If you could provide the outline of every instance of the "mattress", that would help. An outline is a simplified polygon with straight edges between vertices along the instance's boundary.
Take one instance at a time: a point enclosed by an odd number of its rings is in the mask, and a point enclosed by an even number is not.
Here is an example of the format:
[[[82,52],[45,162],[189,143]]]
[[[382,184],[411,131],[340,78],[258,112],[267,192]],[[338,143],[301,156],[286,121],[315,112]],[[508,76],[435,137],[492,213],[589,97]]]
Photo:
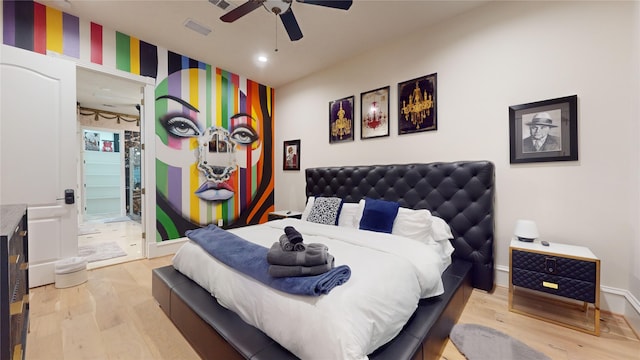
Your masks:
[[[414,312],[420,299],[436,296],[443,293],[441,275],[448,264],[438,245],[430,245],[399,236],[362,230],[311,223],[295,219],[285,219],[231,230],[235,235],[268,248],[282,235],[285,226],[293,226],[303,234],[305,243],[323,243],[335,258],[335,266],[346,265],[351,268],[351,278],[325,295],[314,297],[287,294],[273,289],[222,264],[195,243],[189,241],[177,252],[173,260],[174,267],[212,294],[221,305],[235,312],[246,322],[258,328],[298,357],[305,359],[366,359],[369,354],[395,337]]]

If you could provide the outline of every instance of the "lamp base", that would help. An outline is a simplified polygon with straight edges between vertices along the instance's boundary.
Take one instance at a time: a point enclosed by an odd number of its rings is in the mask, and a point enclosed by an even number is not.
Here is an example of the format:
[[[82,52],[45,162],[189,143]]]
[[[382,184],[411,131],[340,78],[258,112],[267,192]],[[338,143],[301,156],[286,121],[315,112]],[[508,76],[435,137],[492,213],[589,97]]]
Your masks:
[[[531,238],[518,237],[518,240],[524,242],[532,242],[535,240]]]

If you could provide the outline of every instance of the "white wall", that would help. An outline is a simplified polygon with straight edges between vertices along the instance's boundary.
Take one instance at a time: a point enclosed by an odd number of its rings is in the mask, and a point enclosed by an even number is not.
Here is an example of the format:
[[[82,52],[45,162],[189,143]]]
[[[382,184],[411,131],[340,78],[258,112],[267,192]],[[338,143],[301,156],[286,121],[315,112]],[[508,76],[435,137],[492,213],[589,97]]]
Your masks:
[[[392,43],[306,78],[277,89],[276,106],[276,169],[281,169],[283,140],[301,139],[301,168],[330,165],[354,165],[487,159],[496,164],[496,264],[504,270],[508,265],[508,246],[516,219],[523,218],[535,219],[542,235],[546,240],[588,246],[602,261],[601,284],[616,289],[630,289],[630,282],[640,277],[630,249],[638,249],[638,198],[640,160],[637,143],[639,136],[637,100],[639,96],[637,54],[638,2],[495,2]],[[510,165],[509,160],[508,106],[578,94],[579,161]],[[355,94],[355,120],[359,124],[360,93],[391,84],[391,136],[360,141],[360,126],[356,125],[355,142],[333,144],[328,143],[328,101]],[[437,72],[438,131],[398,136],[397,128],[397,82]],[[304,172],[280,171],[276,172],[276,209],[304,209]],[[640,298],[636,285],[635,297]]]
[[[640,299],[640,230],[636,230],[635,239],[632,250],[630,269],[630,280],[629,291],[634,295],[636,299]],[[633,32],[634,39],[632,63],[635,64],[635,68],[630,72],[630,77],[635,80],[635,94],[640,94],[640,26],[636,26],[640,23],[640,6],[636,6],[634,14],[635,18],[634,20],[636,25]],[[638,308],[637,313],[632,316],[627,316],[627,320],[633,325],[635,329],[640,329],[640,304],[636,304]],[[640,119],[640,101],[636,101],[633,118]],[[637,207],[640,207],[640,191],[638,191],[635,198]],[[640,210],[637,210],[635,223],[640,223]],[[636,140],[636,151],[640,153],[640,147]],[[638,126],[637,139],[640,139],[640,126]],[[627,314],[633,314],[632,310],[628,308]],[[640,190],[640,180],[638,186],[637,190]]]

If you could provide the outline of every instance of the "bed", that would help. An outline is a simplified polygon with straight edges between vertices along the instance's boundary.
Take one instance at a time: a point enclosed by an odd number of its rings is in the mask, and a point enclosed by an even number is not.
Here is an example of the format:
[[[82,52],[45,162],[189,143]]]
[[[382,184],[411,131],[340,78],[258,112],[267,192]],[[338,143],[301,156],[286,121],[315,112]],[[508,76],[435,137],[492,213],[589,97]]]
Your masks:
[[[377,199],[395,202],[405,209],[426,209],[449,225],[452,235],[450,242],[455,249],[439,280],[440,291],[435,292],[436,296],[430,296],[420,299],[406,322],[392,338],[365,356],[371,359],[431,359],[439,357],[452,327],[462,311],[473,287],[490,292],[494,287],[493,244],[494,165],[486,161],[466,162],[309,168],[305,170],[307,197],[337,197],[350,204],[360,203],[364,199]],[[153,270],[152,281],[153,296],[162,309],[202,357],[208,359],[296,359],[297,357],[263,332],[243,321],[242,317],[253,323],[265,325],[237,309],[241,316],[227,308],[233,308],[227,299],[222,301],[211,296],[211,291],[202,280],[193,281],[194,275],[183,269],[187,276],[171,265]],[[278,220],[261,226],[272,230],[285,225],[304,226],[291,220]],[[347,291],[338,287],[333,292]]]

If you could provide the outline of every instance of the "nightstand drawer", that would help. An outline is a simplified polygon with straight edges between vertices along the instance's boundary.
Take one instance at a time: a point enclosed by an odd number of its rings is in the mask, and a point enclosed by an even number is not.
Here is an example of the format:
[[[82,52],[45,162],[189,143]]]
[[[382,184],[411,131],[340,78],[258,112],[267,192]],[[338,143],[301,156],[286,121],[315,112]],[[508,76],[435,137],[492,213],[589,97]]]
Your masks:
[[[595,262],[552,255],[525,251],[514,250],[512,252],[512,268],[522,269],[545,274],[551,274],[566,278],[579,280],[595,284],[597,271]]]
[[[595,303],[595,283],[584,281],[533,271],[526,270],[517,268],[513,268],[512,281],[512,285],[535,290],[568,298],[591,303]]]

